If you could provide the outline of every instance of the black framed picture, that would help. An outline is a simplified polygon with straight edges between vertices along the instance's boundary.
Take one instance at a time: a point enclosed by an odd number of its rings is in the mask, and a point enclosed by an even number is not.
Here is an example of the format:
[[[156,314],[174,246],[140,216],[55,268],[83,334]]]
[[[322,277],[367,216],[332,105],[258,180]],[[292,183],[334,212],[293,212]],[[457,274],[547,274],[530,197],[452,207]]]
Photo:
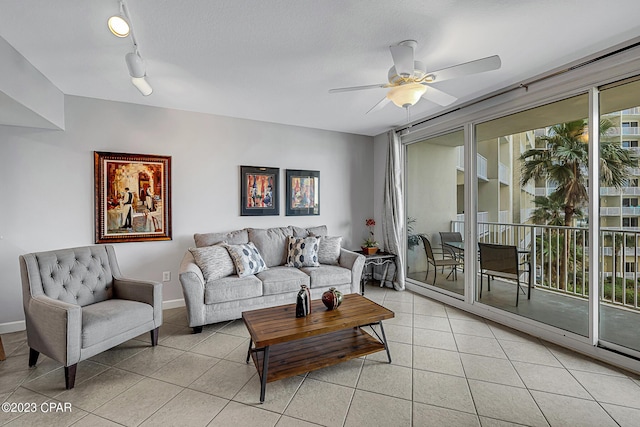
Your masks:
[[[247,166],[240,166],[240,186],[241,216],[256,216],[279,215],[279,168]]]
[[[320,171],[298,170],[294,170],[286,169],[286,192],[287,196],[286,205],[286,216],[320,215],[320,203],[319,199],[320,181]]]

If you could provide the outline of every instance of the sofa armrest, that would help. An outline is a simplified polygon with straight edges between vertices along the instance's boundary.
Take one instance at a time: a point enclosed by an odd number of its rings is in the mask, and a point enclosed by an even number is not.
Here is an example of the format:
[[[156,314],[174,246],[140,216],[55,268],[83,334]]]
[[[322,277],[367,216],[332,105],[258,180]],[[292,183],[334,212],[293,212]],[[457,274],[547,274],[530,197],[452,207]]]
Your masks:
[[[156,328],[162,325],[162,284],[158,282],[138,280],[118,277],[114,277],[114,298],[140,302],[148,304],[153,307],[154,315],[154,321]]]
[[[196,263],[191,252],[187,251],[182,260],[179,271],[179,279],[181,283],[187,311],[189,326],[193,327],[205,325],[205,304],[204,300],[205,282],[204,277],[202,272]]]
[[[25,318],[28,331],[27,335],[29,347],[67,366],[77,363],[80,359],[82,320],[82,307],[77,305],[57,300],[43,295],[28,297],[25,307]]]
[[[365,260],[365,256],[361,254],[341,248],[339,260],[339,265],[352,271],[352,276],[351,289],[352,293],[360,293],[361,286],[360,284]]]

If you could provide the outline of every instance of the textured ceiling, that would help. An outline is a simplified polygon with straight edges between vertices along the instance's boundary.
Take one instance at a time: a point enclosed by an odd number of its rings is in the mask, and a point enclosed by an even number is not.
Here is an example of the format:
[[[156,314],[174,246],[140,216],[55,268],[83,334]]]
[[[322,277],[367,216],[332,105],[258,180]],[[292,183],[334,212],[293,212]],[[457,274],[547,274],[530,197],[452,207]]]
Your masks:
[[[155,93],[144,98],[130,83],[124,56],[132,50],[131,39],[116,39],[107,29],[106,19],[119,11],[117,0],[1,0],[0,5],[0,36],[5,39],[65,94],[75,95],[374,136],[407,121],[406,111],[391,104],[373,114],[364,114],[386,95],[385,89],[329,94],[331,88],[384,83],[392,61],[388,46],[407,39],[418,40],[416,59],[425,62],[429,71],[496,54],[502,57],[502,69],[440,83],[436,87],[459,98],[459,104],[640,36],[638,0],[616,0],[603,9],[603,0],[414,0],[394,1],[356,0],[130,0],[126,1],[142,56],[146,59],[148,79]],[[410,109],[412,119],[436,113],[443,108],[424,99]]]

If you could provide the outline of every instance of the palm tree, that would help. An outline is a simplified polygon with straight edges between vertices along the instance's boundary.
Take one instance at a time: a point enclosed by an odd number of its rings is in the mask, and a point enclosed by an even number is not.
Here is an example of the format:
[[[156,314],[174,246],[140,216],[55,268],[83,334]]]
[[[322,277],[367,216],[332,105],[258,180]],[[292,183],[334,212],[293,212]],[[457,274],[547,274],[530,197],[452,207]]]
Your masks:
[[[552,126],[547,135],[536,137],[536,142],[545,144],[546,149],[531,149],[524,152],[520,157],[522,163],[521,172],[521,185],[525,185],[530,181],[539,179],[552,180],[559,184],[548,199],[560,203],[563,214],[563,225],[568,227],[573,225],[573,221],[580,208],[588,203],[587,181],[588,153],[588,125],[586,120],[577,120]],[[605,135],[613,125],[609,120],[603,119],[600,123],[599,133],[600,139],[600,181],[603,186],[621,188],[625,180],[632,176],[631,168],[637,166],[637,158],[628,150],[623,149],[620,144],[606,140]],[[564,247],[560,257],[560,288],[564,290],[569,246],[569,242],[565,238]]]
[[[536,208],[533,212],[531,219],[534,224],[560,226],[564,225],[564,204],[563,206],[564,199],[560,193],[555,192],[548,196],[535,196],[534,203]]]

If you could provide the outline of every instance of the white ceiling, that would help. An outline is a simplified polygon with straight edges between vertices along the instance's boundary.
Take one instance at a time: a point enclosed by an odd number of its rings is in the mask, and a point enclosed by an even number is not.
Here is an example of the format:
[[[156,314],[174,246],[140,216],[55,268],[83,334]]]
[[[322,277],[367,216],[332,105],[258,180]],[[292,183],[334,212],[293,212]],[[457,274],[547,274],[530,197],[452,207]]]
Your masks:
[[[419,41],[415,59],[425,62],[429,71],[496,54],[502,58],[502,69],[433,85],[465,102],[640,36],[640,3],[636,0],[481,0],[181,0],[126,0],[134,29],[154,93],[145,98],[131,85],[124,57],[132,48],[131,40],[115,38],[106,27],[107,17],[118,12],[118,0],[1,0],[0,5],[0,36],[6,40],[65,94],[112,100],[374,136],[407,121],[406,111],[391,104],[376,113],[364,114],[386,95],[385,89],[329,94],[330,88],[384,83],[392,61],[388,46],[410,38]],[[410,110],[412,119],[436,113],[444,108],[423,99]]]

